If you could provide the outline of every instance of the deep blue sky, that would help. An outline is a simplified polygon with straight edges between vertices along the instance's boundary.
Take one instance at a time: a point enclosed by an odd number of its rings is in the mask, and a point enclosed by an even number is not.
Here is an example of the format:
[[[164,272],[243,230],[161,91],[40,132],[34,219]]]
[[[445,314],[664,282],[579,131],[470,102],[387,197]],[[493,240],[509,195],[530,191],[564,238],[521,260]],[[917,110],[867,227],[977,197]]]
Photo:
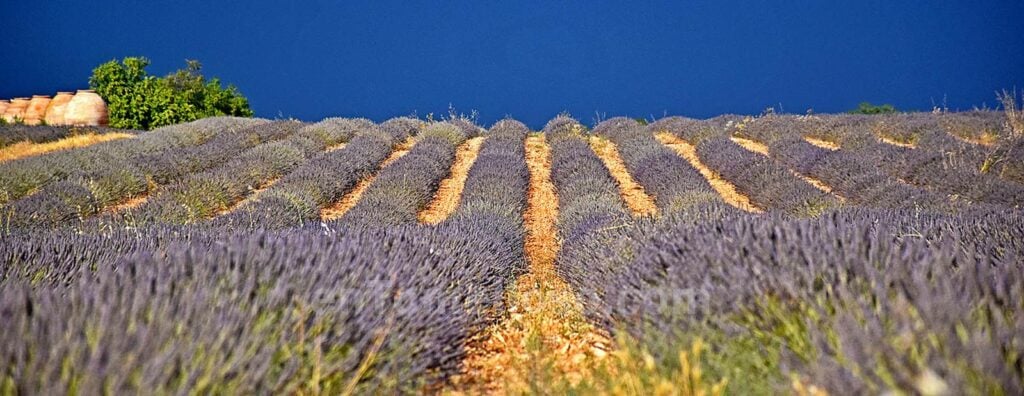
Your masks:
[[[850,2],[804,1],[750,2],[714,1],[631,4],[517,1],[510,5],[408,3],[376,1],[364,6],[338,1],[161,1],[3,1],[0,5],[0,98],[84,87],[92,68],[106,60],[139,54],[151,58],[150,74],[163,74],[184,66],[186,57],[202,61],[206,74],[238,85],[259,116],[317,120],[326,116],[363,116],[379,121],[395,115],[445,113],[450,104],[463,111],[478,110],[484,125],[510,114],[536,128],[564,109],[589,124],[597,113],[646,117],[670,114],[707,117],[723,113],[758,113],[770,105],[788,112],[837,112],[854,107],[862,101],[891,103],[902,109],[930,109],[934,103],[960,109],[995,104],[995,89],[1024,87],[1024,1],[864,1]]]

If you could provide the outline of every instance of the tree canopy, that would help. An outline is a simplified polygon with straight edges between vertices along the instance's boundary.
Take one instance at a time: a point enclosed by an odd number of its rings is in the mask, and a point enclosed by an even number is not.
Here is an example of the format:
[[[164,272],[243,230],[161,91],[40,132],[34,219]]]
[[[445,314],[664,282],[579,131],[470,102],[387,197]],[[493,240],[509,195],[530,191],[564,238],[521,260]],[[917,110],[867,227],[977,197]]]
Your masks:
[[[202,64],[195,60],[186,60],[186,68],[178,70],[164,77],[150,76],[145,69],[151,63],[146,57],[126,57],[120,62],[113,60],[100,65],[94,69],[89,81],[91,87],[107,102],[110,126],[117,128],[149,130],[157,127],[185,122],[207,117],[226,115],[251,117],[253,113],[246,98],[232,84],[222,88],[219,78],[206,79],[201,73]]]

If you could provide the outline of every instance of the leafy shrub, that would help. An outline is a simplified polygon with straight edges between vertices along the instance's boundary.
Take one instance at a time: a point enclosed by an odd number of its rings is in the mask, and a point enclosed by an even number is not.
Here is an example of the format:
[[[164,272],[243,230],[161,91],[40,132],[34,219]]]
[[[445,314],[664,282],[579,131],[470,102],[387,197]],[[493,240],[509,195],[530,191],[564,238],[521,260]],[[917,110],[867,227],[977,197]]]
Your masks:
[[[848,111],[848,113],[853,114],[866,114],[870,115],[877,114],[887,114],[896,113],[897,111],[895,107],[890,104],[874,105],[869,102],[863,102],[858,105],[858,108],[853,110]]]
[[[249,117],[253,115],[247,99],[232,84],[223,89],[218,78],[206,79],[201,73],[201,64],[194,60],[187,61],[187,67],[164,77],[149,76],[145,69],[151,62],[145,57],[127,57],[120,62],[112,60],[95,68],[90,79],[90,85],[108,104],[110,125],[116,128],[139,129],[148,130],[157,127],[185,122],[207,117],[227,115]]]

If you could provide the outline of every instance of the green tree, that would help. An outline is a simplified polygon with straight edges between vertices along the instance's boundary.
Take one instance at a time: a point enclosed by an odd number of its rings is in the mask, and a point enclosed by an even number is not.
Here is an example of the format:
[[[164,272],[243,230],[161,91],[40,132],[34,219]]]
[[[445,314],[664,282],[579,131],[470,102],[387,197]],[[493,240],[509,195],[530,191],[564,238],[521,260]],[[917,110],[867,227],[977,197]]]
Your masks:
[[[127,57],[120,62],[113,60],[94,68],[89,84],[108,104],[110,125],[119,128],[148,130],[154,128],[214,116],[227,115],[251,117],[253,113],[246,98],[232,85],[222,87],[219,78],[206,79],[201,73],[201,64],[194,60],[186,60],[187,66],[164,77],[149,76],[145,69],[151,62],[143,57]]]
[[[867,114],[871,115],[878,114],[887,114],[894,113],[897,111],[894,106],[890,104],[874,105],[868,102],[863,102],[859,104],[858,109],[851,110],[847,113],[854,114]]]

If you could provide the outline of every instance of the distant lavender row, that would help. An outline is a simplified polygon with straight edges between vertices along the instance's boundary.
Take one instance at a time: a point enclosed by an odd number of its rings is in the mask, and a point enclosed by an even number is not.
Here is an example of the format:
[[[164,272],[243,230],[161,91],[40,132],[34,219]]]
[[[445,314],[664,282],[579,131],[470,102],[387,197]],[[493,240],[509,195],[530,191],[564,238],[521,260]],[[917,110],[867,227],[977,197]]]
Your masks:
[[[650,125],[646,130],[631,119],[618,117],[607,120],[596,127],[593,133],[607,138],[615,144],[630,174],[655,201],[662,215],[667,218],[679,216],[719,216],[723,213],[732,213],[735,209],[727,205],[695,168],[677,154],[655,139],[653,134],[667,131],[673,133],[681,128],[681,124],[690,120],[677,117],[663,120]]]
[[[879,142],[877,133],[871,130],[873,125],[869,119],[842,120],[846,128],[829,128],[837,132],[830,134],[843,149],[854,153],[865,162],[877,164],[880,168],[892,176],[906,181],[911,184],[958,197],[973,202],[1014,206],[1024,204],[1024,186],[1016,183],[1001,179],[994,175],[966,169],[957,163],[957,156],[947,157],[943,152],[936,150],[903,148]]]
[[[212,218],[245,198],[252,190],[288,173],[328,146],[344,141],[354,132],[349,128],[303,128],[301,122],[285,121],[276,124],[276,128],[295,131],[281,140],[258,145],[241,153],[223,165],[188,177],[161,190],[142,205],[128,214],[125,220],[142,224],[162,223],[169,224],[187,224]]]
[[[770,150],[772,158],[806,176],[820,180],[853,205],[883,208],[919,208],[947,212],[965,206],[949,200],[947,196],[902,183],[880,171],[877,165],[868,163],[848,150],[833,151],[815,146],[805,141],[803,136],[811,136],[825,127],[820,123],[809,120],[788,118],[783,116],[761,117],[747,124],[744,129],[737,131],[738,136],[752,139],[767,145]]]
[[[157,185],[170,183],[192,173],[220,165],[237,156],[243,151],[259,144],[282,139],[296,132],[299,124],[286,122],[271,122],[223,132],[200,145],[179,147],[141,156],[124,163],[108,163],[97,166],[88,173],[79,173],[68,177],[64,180],[46,185],[38,192],[8,205],[11,216],[8,222],[15,228],[67,226],[135,196],[144,195]]]
[[[50,183],[60,181],[73,176],[83,175],[104,174],[110,166],[122,166],[137,161],[143,157],[176,148],[199,145],[218,135],[266,122],[265,120],[230,117],[215,117],[161,128],[141,134],[136,139],[110,141],[80,149],[60,151],[12,161],[0,164],[0,205],[22,197]]]
[[[756,206],[770,211],[777,210],[790,215],[807,217],[816,215],[828,209],[841,205],[835,197],[816,188],[793,174],[786,167],[775,162],[771,159],[744,149],[724,136],[703,140],[695,147],[703,162],[733,184],[739,192],[749,197]]]
[[[0,148],[2,148],[19,142],[42,143],[54,141],[78,135],[89,134],[124,133],[131,134],[139,134],[141,131],[125,130],[102,127],[82,127],[60,126],[37,126],[15,125],[0,126]]]
[[[917,150],[943,154],[944,165],[965,173],[976,174],[982,173],[982,167],[991,149],[964,141],[965,138],[981,139],[988,135],[994,140],[1010,133],[1004,130],[1005,117],[1001,112],[976,112],[943,114],[939,115],[927,113],[905,113],[867,118],[853,118],[868,123],[869,129],[876,135],[899,141],[912,143]]]
[[[0,381],[18,393],[61,393],[73,388],[84,393],[305,393],[310,392],[341,393],[350,382],[358,380],[358,393],[414,392],[453,373],[464,352],[461,346],[471,334],[491,322],[512,269],[522,265],[522,256],[501,240],[460,227],[444,226],[362,230],[333,230],[326,235],[317,228],[276,233],[210,233],[209,229],[151,228],[133,232],[118,231],[94,236],[55,231],[8,237],[0,247],[0,314],[6,326],[0,337],[0,357],[7,367],[0,375]],[[363,378],[355,378],[361,364],[369,364]]]
[[[380,171],[358,202],[338,222],[347,225],[374,226],[386,226],[416,223],[418,211],[429,203],[443,178],[448,175],[458,146],[468,138],[464,130],[446,122],[430,124],[419,135],[415,144],[408,153]]]
[[[393,135],[365,120],[338,120],[333,122],[341,128],[358,130],[343,149],[320,154],[294,170],[250,203],[239,208],[229,215],[218,218],[215,222],[218,226],[268,229],[302,225],[317,222],[320,217],[320,210],[339,200],[356,186],[358,182],[379,169],[380,165],[398,142],[397,138],[404,138],[403,134]]]

